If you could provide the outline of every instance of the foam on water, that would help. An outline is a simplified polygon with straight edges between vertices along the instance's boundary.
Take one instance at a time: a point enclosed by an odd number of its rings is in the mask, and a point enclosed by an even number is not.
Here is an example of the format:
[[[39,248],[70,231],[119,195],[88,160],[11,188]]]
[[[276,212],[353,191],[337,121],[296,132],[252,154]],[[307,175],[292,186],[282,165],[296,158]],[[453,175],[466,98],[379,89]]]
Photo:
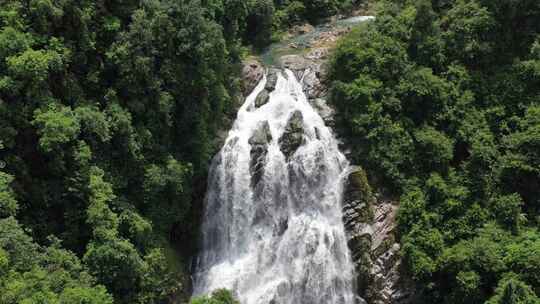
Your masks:
[[[343,175],[349,164],[338,148],[338,144],[331,131],[306,99],[301,84],[289,70],[278,76],[276,88],[270,95],[269,102],[259,108],[254,107],[256,97],[265,88],[266,78],[261,81],[239,110],[238,116],[222,150],[214,158],[210,172],[202,232],[202,252],[198,258],[194,286],[194,295],[206,294],[220,288],[232,289],[242,304],[354,304],[354,269],[346,242],[341,210]],[[255,191],[250,173],[251,147],[249,140],[264,121],[268,122],[272,139],[268,144],[264,162],[264,172]],[[303,143],[288,160],[281,151],[279,140],[285,132],[288,121],[295,111],[301,111],[303,119]]]

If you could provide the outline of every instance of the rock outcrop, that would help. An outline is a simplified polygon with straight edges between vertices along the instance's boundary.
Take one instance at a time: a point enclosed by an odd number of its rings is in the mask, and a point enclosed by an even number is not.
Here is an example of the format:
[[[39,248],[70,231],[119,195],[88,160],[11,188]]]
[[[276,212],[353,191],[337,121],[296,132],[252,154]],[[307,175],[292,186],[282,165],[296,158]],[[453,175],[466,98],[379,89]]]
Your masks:
[[[358,294],[364,299],[365,303],[374,304],[399,304],[412,303],[413,292],[414,288],[411,282],[402,275],[402,268],[401,259],[399,254],[400,246],[396,241],[395,233],[396,221],[397,203],[389,200],[377,198],[373,195],[364,171],[357,167],[350,172],[345,183],[343,212],[345,228],[349,239],[348,243],[357,272]]]
[[[284,133],[279,140],[280,149],[287,159],[288,160],[304,142],[303,117],[301,111],[295,111],[291,116],[288,122]]]
[[[258,61],[254,59],[250,59],[243,63],[242,74],[242,92],[245,97],[250,94],[264,76],[265,70],[262,64]]]
[[[325,83],[327,74],[326,69],[323,63],[317,63],[310,65],[309,69],[304,73],[302,81],[305,93],[308,99],[325,98],[327,94],[327,87]]]
[[[280,61],[283,68],[286,68],[291,70],[294,72],[302,72],[308,68],[309,67],[309,63],[303,56],[299,55],[285,55],[280,58]]]
[[[278,75],[281,71],[277,69],[273,68],[270,68],[268,72],[265,87],[265,91],[266,89],[269,93],[270,92],[274,91],[277,83]]]
[[[255,107],[257,108],[261,107],[267,103],[268,103],[270,96],[269,92],[265,89],[264,88],[258,95],[255,100]]]
[[[267,121],[263,122],[265,123],[260,124],[254,133],[249,139],[249,143],[251,146],[251,152],[250,150],[251,158],[250,166],[251,182],[251,186],[255,187],[258,185],[264,174],[264,169],[266,161],[266,156],[268,152],[268,145],[272,139],[269,125]]]
[[[271,68],[268,72],[266,76],[266,83],[264,88],[257,96],[254,103],[255,108],[259,108],[268,103],[270,97],[270,93],[275,90],[275,88],[277,83],[278,75],[281,71],[277,69],[273,68]],[[250,89],[253,91],[254,87]]]
[[[326,99],[328,91],[327,90],[326,79],[327,75],[326,68],[326,61],[328,50],[318,50],[313,50],[306,55],[287,55],[280,58],[282,68],[286,68],[291,70],[297,78],[301,80],[305,94],[308,100],[314,107],[325,121],[326,125],[333,126],[333,119],[334,111],[327,104]]]
[[[314,99],[310,99],[309,101],[312,106],[318,113],[325,122],[326,126],[333,127],[334,125],[334,118],[335,110],[330,107],[325,99],[320,98],[316,98]]]
[[[301,80],[305,71],[309,69],[309,66],[314,62],[311,62],[301,55],[286,55],[279,58],[279,61],[281,65],[281,68],[290,70],[293,72],[297,79]]]
[[[380,199],[376,201],[374,217],[372,245],[371,243],[372,268],[370,272],[371,279],[366,292],[366,298],[373,304],[397,304],[414,303],[414,283],[403,274],[402,262],[400,255],[400,246],[396,239],[395,231],[396,223],[396,215],[398,207],[397,203],[389,200]]]

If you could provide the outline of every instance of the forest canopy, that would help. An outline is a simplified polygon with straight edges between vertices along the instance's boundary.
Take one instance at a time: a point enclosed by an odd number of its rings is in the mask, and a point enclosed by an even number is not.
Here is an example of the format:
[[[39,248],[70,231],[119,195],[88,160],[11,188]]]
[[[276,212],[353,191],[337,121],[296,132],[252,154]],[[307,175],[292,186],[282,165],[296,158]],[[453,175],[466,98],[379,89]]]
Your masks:
[[[398,227],[406,269],[416,283],[421,303],[539,303],[540,285],[540,82],[540,1],[483,0],[421,1],[380,1],[376,20],[352,31],[338,46],[332,62],[332,102],[338,113],[338,131],[351,147],[352,158],[367,169],[371,182],[391,196],[399,197]]]
[[[341,0],[294,1],[282,0],[147,0],[143,1],[4,0],[0,6],[0,303],[166,303],[172,301],[186,301],[189,296],[189,259],[196,250],[201,206],[209,160],[217,148],[216,133],[231,117],[240,98],[240,62],[252,49],[261,50],[289,26],[306,21],[316,22],[351,6],[353,2]],[[225,290],[210,297],[197,299],[197,303],[233,303]]]
[[[240,63],[247,54],[261,50],[295,24],[320,22],[333,15],[349,13],[361,0],[126,0],[122,1],[56,0],[4,0],[0,5],[0,303],[86,303],[90,304],[187,302],[190,295],[190,257],[196,252],[200,213],[209,161],[218,148],[217,132],[232,118],[240,98]],[[336,130],[351,149],[352,161],[365,167],[372,184],[400,201],[398,228],[405,268],[416,284],[421,303],[540,303],[540,272],[540,2],[536,0],[402,0],[378,2],[377,19],[353,30],[338,46],[331,62],[331,101],[337,111]],[[236,304],[230,293],[222,289],[214,294],[193,299],[191,303]]]

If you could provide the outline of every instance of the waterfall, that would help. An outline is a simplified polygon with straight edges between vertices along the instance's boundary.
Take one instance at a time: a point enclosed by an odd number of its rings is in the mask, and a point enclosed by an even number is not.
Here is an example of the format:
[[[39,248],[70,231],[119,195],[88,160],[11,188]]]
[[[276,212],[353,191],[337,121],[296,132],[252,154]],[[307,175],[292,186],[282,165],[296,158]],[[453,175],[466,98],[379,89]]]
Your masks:
[[[338,148],[338,144],[331,131],[307,100],[300,83],[291,71],[286,70],[269,84],[265,76],[239,110],[237,119],[222,149],[214,159],[210,171],[202,231],[202,251],[197,261],[194,286],[194,295],[206,294],[220,288],[227,288],[233,291],[242,304],[351,304],[355,303],[354,288],[354,271],[343,226],[341,209],[343,176],[349,164]],[[269,88],[274,90],[264,97]]]

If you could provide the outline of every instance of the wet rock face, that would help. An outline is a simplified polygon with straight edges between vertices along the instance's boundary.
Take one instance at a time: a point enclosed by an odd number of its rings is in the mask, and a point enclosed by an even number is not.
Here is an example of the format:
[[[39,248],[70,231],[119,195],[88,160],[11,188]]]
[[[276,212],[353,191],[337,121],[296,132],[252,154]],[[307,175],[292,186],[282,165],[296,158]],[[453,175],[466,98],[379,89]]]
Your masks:
[[[270,97],[270,93],[275,90],[276,85],[277,83],[278,75],[280,72],[280,70],[273,68],[268,71],[268,73],[266,76],[266,82],[265,87],[258,95],[255,100],[255,108],[259,108],[268,103]]]
[[[309,63],[303,56],[299,55],[285,55],[280,58],[281,63],[283,68],[286,68],[294,71],[298,71],[307,69],[309,65]]]
[[[304,73],[309,67],[312,62],[306,60],[303,56],[299,55],[285,55],[280,58],[281,66],[282,68],[291,70],[295,75],[297,79],[302,79]]]
[[[287,159],[288,160],[304,142],[303,117],[301,111],[295,111],[289,120],[285,129],[284,133],[279,140],[280,149]]]
[[[316,98],[314,99],[310,99],[309,102],[318,113],[324,121],[327,126],[333,127],[334,125],[334,117],[335,111],[328,105],[326,100],[321,98]]]
[[[270,69],[267,75],[267,78],[265,86],[265,90],[269,91],[270,92],[274,91],[277,83],[278,75],[280,72],[280,70],[273,68],[271,69]]]
[[[243,83],[242,92],[245,97],[250,94],[264,76],[265,72],[263,65],[259,62],[255,60],[248,60],[243,63],[242,74]]]
[[[369,185],[364,171],[360,168],[354,168],[347,178],[344,191],[343,219],[348,238],[348,243],[357,273],[358,293],[368,304],[404,304],[413,302],[414,288],[412,283],[402,275],[402,266],[399,254],[400,246],[396,241],[395,232],[396,223],[397,203],[387,200],[375,198]]]
[[[325,83],[327,74],[325,62],[326,56],[324,51],[320,50],[320,52],[311,51],[307,56],[295,55],[287,55],[280,58],[282,68],[290,69],[302,83],[307,99],[324,98],[327,94],[327,87]]]
[[[249,140],[249,144],[253,146],[254,145],[266,145],[272,140],[272,136],[270,130],[269,124],[266,120],[263,124],[262,122],[257,129],[250,138]]]
[[[270,97],[269,92],[265,89],[258,94],[258,95],[255,100],[255,107],[258,108],[259,108],[268,103]]]
[[[327,93],[327,87],[325,83],[327,74],[323,64],[319,63],[320,64],[312,64],[308,70],[304,74],[302,79],[304,91],[306,95],[309,99],[322,98],[326,97]]]
[[[371,225],[373,218],[373,196],[364,170],[358,166],[351,171],[346,180],[344,189],[343,206],[343,220],[348,238],[348,244],[355,266],[357,275],[358,293],[362,298],[367,298],[362,288],[367,285],[370,279],[369,273],[372,266],[372,262],[370,256],[373,233]]]
[[[371,189],[368,183],[365,171],[359,167],[355,167],[347,178],[344,191],[343,209],[345,228],[351,230],[356,230],[358,224],[371,224],[373,217],[373,197]]]
[[[268,152],[268,145],[272,138],[269,125],[267,121],[265,122],[259,125],[259,126],[249,140],[249,144],[251,145],[251,152],[250,150],[251,157],[250,166],[251,182],[251,186],[255,187],[258,185],[264,174],[264,169],[266,160],[266,156]]]

